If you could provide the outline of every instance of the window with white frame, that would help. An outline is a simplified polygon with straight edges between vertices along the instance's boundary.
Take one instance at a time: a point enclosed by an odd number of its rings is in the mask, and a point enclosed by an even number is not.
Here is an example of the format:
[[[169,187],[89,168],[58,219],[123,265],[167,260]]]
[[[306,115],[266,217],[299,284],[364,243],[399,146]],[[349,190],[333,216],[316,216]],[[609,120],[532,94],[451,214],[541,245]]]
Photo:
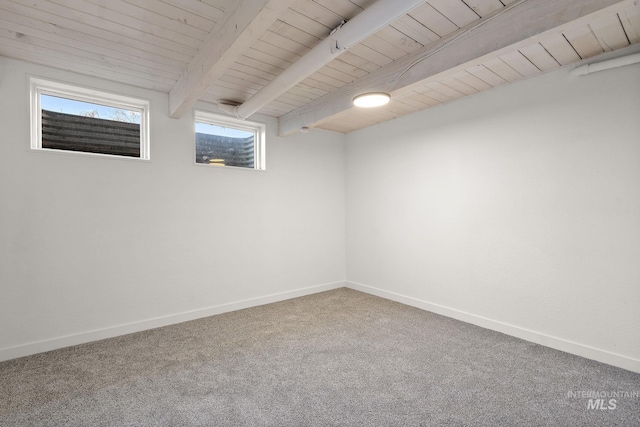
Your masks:
[[[146,160],[150,159],[149,128],[149,101],[37,78],[31,78],[31,148],[38,150],[68,151],[102,155],[137,158]]]
[[[217,166],[236,167],[260,170],[265,170],[265,155],[264,151],[265,137],[265,125],[201,111],[195,111],[195,163]]]

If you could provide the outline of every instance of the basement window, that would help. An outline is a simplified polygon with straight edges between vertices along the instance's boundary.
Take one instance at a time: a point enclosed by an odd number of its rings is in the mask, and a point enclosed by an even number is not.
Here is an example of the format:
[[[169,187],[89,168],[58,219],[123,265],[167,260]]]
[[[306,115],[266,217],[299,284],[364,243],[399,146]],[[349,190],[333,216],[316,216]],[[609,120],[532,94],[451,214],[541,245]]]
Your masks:
[[[140,99],[31,77],[31,148],[37,150],[77,152],[98,155],[134,158],[146,160],[150,159],[149,140],[149,101]]]
[[[265,157],[264,153],[265,135],[265,125],[200,111],[195,111],[195,160],[197,164],[204,164],[216,167],[233,167],[260,170],[265,170]]]

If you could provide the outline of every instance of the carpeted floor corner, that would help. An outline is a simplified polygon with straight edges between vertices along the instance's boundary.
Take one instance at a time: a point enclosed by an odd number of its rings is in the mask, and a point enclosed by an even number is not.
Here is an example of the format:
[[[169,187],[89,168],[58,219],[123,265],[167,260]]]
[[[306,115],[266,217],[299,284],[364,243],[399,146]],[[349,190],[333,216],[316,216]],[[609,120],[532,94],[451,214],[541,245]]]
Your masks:
[[[548,426],[640,426],[640,374],[581,358],[350,289],[340,289],[32,356],[0,363],[0,426]],[[610,394],[595,410],[591,392]]]

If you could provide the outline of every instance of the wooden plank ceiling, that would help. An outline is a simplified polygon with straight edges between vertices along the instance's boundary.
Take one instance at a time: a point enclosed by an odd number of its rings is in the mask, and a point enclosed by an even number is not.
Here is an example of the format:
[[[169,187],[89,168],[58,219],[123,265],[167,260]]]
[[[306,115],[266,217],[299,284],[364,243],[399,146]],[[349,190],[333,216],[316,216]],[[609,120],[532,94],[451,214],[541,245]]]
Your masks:
[[[350,48],[259,109],[259,113],[279,118],[280,133],[288,135],[306,125],[345,133],[467,96],[490,88],[525,79],[615,50],[636,52],[640,42],[640,2],[633,0],[428,0]],[[184,114],[199,99],[215,103],[222,100],[244,103],[323,40],[343,21],[351,20],[377,0],[255,0],[242,2],[234,0],[0,0],[0,55],[59,68],[170,94],[170,109],[175,117]],[[367,110],[352,108],[350,102],[355,94],[372,90],[390,92],[393,100],[386,106]]]

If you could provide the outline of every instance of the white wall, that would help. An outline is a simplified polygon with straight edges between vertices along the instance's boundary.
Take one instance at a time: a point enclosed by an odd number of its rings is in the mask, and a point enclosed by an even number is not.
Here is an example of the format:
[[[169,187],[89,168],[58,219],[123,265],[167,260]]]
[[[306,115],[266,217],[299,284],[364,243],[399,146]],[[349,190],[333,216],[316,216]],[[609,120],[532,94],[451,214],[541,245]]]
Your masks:
[[[275,120],[267,118],[267,172],[194,166],[192,117],[188,115],[179,120],[169,119],[167,96],[0,57],[0,360],[63,346],[344,285],[344,135],[320,131],[285,139],[275,136]],[[151,99],[151,162],[31,151],[29,147],[28,74]]]
[[[318,131],[283,139],[275,137],[275,122],[268,118],[267,172],[210,168],[193,165],[192,118],[168,119],[166,95],[111,83],[0,57],[0,360],[341,286],[345,276],[345,224],[347,232],[346,267],[349,286],[640,372],[640,88],[639,65],[578,78],[561,71],[491,91],[347,135]],[[37,152],[29,149],[28,74],[149,98],[152,103],[152,162]]]
[[[571,77],[566,69],[480,94],[347,135],[347,280],[353,287],[639,372],[640,368],[640,66],[636,65],[581,77]]]

